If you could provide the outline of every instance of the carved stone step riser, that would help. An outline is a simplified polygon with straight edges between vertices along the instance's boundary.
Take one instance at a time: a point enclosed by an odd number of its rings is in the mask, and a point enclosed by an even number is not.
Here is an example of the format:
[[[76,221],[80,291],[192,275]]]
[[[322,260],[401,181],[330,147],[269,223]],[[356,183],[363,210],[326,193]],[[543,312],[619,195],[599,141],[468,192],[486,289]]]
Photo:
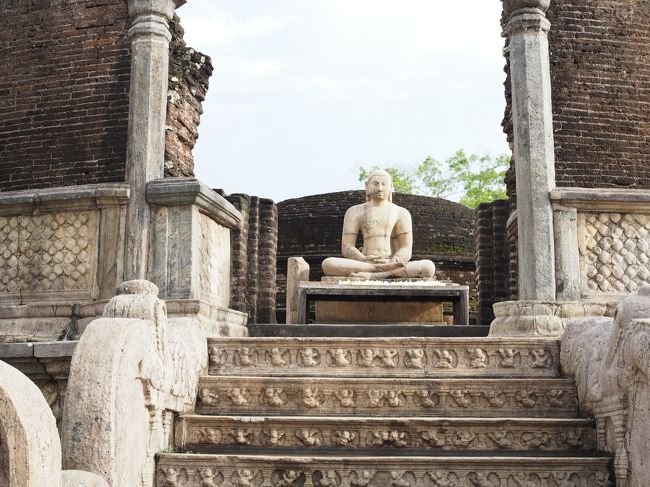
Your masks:
[[[199,386],[199,395],[196,409],[198,414],[230,415],[353,416],[357,415],[374,416],[503,417],[574,417],[578,414],[576,391],[573,381],[561,379],[510,380],[470,379],[357,379],[297,378],[291,379],[260,377],[202,377]]]
[[[258,339],[229,339],[213,340],[209,341],[210,361],[210,374],[215,375],[324,376],[346,376],[443,377],[448,376],[513,377],[559,377],[559,346],[557,340],[543,339],[532,340],[510,339],[430,339],[425,338],[361,339],[286,338]]]
[[[294,449],[303,452],[306,448],[313,452],[324,449],[342,454],[353,454],[358,450],[376,449],[389,452],[425,451],[429,454],[448,451],[543,451],[547,452],[577,450],[588,451],[596,449],[595,427],[589,420],[504,420],[490,421],[466,420],[355,418],[270,418],[189,416],[182,419],[176,430],[176,447],[181,450],[200,452],[228,451],[228,448],[249,448],[273,450]]]
[[[387,458],[378,457],[342,458],[307,457],[303,459],[280,457],[259,457],[162,454],[158,460],[156,480],[156,487],[203,487],[207,485],[234,487],[246,486],[267,487],[472,487],[612,487],[607,458],[565,458],[559,459],[537,458],[508,459],[504,458],[425,458],[421,457]]]

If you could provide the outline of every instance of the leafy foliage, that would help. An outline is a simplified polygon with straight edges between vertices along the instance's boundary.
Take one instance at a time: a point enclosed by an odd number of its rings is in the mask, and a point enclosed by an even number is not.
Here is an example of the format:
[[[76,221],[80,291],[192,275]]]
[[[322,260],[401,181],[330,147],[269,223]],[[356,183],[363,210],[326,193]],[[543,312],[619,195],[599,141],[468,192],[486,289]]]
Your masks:
[[[466,154],[463,150],[459,150],[451,157],[441,163],[429,156],[415,168],[407,168],[392,166],[383,168],[392,175],[395,192],[399,192],[445,198],[449,198],[455,195],[460,195],[459,202],[464,205],[473,208],[480,203],[506,198],[505,175],[510,163],[510,156],[504,154],[493,158],[487,155]],[[359,170],[359,181],[365,181],[369,173],[379,166],[368,168],[361,166]]]

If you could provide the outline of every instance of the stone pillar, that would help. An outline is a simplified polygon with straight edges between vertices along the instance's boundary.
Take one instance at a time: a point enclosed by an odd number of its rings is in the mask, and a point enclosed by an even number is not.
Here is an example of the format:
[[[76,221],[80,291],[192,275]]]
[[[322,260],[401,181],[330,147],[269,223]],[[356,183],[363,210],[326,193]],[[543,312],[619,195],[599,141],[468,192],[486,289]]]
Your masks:
[[[555,235],[557,299],[565,301],[577,301],[581,299],[580,280],[579,253],[577,225],[577,209],[558,205],[554,205],[554,227]]]
[[[516,174],[518,222],[519,300],[555,301],[555,260],[553,230],[553,216],[549,194],[555,185],[554,150],[548,36],[550,24],[545,15],[551,0],[504,0],[504,7],[509,17],[505,30],[509,38],[510,68],[512,87],[512,111],[514,134],[514,158],[516,162]]]
[[[164,159],[168,74],[170,33],[168,24],[173,15],[175,8],[183,4],[186,0],[128,0],[128,7],[132,25],[128,33],[132,40],[131,49],[130,103],[129,112],[126,171],[126,177],[130,187],[130,198],[126,240],[125,279],[144,279],[146,275],[149,235],[150,212],[145,197],[146,181],[164,177]]]
[[[490,335],[562,335],[567,319],[581,313],[574,302],[556,302],[556,263],[553,214],[550,192],[555,187],[554,149],[548,32],[551,26],[545,14],[552,0],[502,0],[508,20],[505,29],[508,39],[511,83],[512,87],[512,115],[514,134],[514,154],[516,178],[517,208],[518,301],[502,302],[494,305],[495,319],[491,325]]]

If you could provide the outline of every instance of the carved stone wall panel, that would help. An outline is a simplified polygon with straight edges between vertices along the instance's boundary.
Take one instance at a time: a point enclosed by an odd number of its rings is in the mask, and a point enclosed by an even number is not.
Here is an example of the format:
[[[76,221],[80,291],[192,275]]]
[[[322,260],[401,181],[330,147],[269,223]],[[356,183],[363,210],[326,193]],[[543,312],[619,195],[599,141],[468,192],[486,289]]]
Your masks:
[[[638,213],[601,212],[603,213],[580,213],[578,225],[582,294],[586,296],[609,294],[624,294],[635,291],[645,284],[650,284],[650,272],[648,264],[650,260],[650,215]]]
[[[533,382],[523,379],[411,379],[293,378],[290,382],[283,378],[222,376],[218,377],[201,377],[196,411],[200,414],[241,415],[266,415],[347,416],[359,414],[393,416],[438,416],[445,415],[457,417],[574,417],[577,413],[577,396],[574,381],[561,379],[537,379]]]
[[[310,338],[291,340],[268,338],[250,338],[245,340],[227,339],[209,340],[211,374],[234,375],[312,376],[350,376],[365,377],[378,376],[411,377],[479,376],[484,377],[559,377],[559,342],[553,339],[543,339],[507,340],[490,338],[472,339],[443,339],[409,338],[408,342],[394,339],[350,339]]]
[[[176,447],[180,449],[201,452],[231,451],[232,447],[241,447],[302,450],[306,447],[315,452],[321,449],[336,449],[341,454],[349,454],[351,450],[381,449],[386,450],[430,450],[435,451],[450,450],[473,451],[538,450],[547,451],[592,450],[596,448],[596,434],[593,421],[560,419],[552,420],[481,420],[469,419],[443,420],[430,418],[390,419],[369,417],[361,418],[346,418],[343,422],[338,418],[262,418],[252,421],[247,417],[210,417],[195,415],[184,417],[177,431]]]
[[[197,296],[222,307],[228,307],[230,302],[230,272],[231,268],[230,255],[230,230],[220,225],[203,213],[198,214],[198,260],[196,267],[198,273]]]
[[[19,294],[23,296],[54,296],[62,293],[90,298],[94,284],[97,247],[97,216],[95,211],[64,211],[64,212],[23,215],[0,216],[0,293],[6,297],[12,297]]]
[[[213,485],[225,486],[286,487],[294,486],[327,487],[513,487],[519,486],[554,487],[611,487],[607,458],[538,458],[533,462],[528,459],[481,458],[471,462],[457,458],[402,458],[368,457],[345,458],[309,457],[302,461],[285,457],[256,457],[238,456],[161,454],[157,466],[156,487],[201,487]]]

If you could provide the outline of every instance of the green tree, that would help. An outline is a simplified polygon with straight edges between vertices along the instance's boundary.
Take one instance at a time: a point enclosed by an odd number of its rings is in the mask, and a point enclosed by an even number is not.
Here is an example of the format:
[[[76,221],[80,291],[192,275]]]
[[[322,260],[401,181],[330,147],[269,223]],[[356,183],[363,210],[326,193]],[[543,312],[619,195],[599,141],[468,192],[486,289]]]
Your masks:
[[[392,175],[395,191],[443,198],[458,197],[461,204],[473,208],[480,203],[506,198],[505,175],[510,163],[510,155],[500,155],[494,158],[487,155],[466,154],[463,150],[459,150],[451,157],[441,163],[431,157],[427,158],[415,168],[408,168],[392,166],[383,168]],[[359,181],[366,181],[368,173],[379,166],[369,168],[361,166],[359,170]]]

